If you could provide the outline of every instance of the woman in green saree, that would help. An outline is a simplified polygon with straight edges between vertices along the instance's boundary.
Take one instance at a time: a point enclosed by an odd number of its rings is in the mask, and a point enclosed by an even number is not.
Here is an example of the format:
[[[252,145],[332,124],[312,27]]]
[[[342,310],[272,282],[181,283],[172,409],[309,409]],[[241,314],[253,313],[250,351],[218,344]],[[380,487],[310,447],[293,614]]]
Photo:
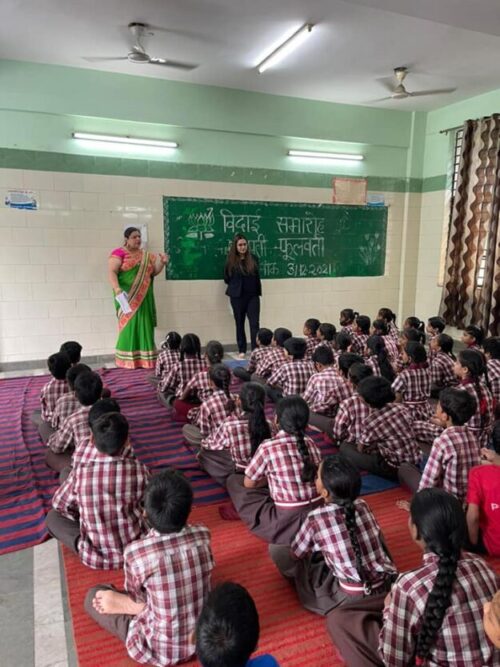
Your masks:
[[[154,329],[156,325],[156,312],[153,289],[153,277],[161,273],[169,258],[163,253],[154,254],[141,249],[141,231],[133,226],[124,231],[125,241],[123,246],[112,251],[108,261],[110,282],[116,297],[122,294],[126,301],[121,304],[115,299],[119,328],[119,332],[116,348],[116,365],[125,368],[154,368],[156,356],[156,349],[154,337]],[[124,312],[122,305],[128,302],[131,312]]]

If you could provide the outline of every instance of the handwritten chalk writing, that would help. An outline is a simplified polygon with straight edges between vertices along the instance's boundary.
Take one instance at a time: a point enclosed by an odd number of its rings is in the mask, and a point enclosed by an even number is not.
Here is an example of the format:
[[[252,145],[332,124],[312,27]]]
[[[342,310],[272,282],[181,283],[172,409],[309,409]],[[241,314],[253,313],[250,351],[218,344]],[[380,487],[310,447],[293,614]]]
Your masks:
[[[262,217],[259,215],[253,215],[233,214],[229,209],[221,209],[220,214],[223,220],[223,231],[226,232],[247,234],[250,233],[257,233],[261,230],[258,222]]]
[[[214,231],[215,221],[213,212],[213,208],[208,208],[207,210],[189,214],[188,219],[188,225],[186,235],[187,238],[195,238],[201,240],[215,237],[215,229]]]
[[[266,257],[267,253],[267,240],[263,234],[258,234],[257,239],[249,239],[249,244],[250,250],[260,258]]]
[[[291,235],[296,234],[303,235],[307,234],[316,237],[324,235],[324,218],[319,218],[315,217],[311,218],[303,218],[279,216],[276,220],[279,233],[285,235]]]
[[[260,274],[265,278],[275,277],[280,275],[280,269],[279,265],[275,262],[261,262],[260,265]]]
[[[286,275],[289,277],[296,277],[300,278],[326,276],[332,276],[332,263],[312,264],[295,263],[289,262],[286,267]]]
[[[291,238],[278,238],[278,248],[276,248],[282,255],[282,256],[285,261],[294,260],[299,257],[324,257],[325,253],[325,247],[324,238]]]

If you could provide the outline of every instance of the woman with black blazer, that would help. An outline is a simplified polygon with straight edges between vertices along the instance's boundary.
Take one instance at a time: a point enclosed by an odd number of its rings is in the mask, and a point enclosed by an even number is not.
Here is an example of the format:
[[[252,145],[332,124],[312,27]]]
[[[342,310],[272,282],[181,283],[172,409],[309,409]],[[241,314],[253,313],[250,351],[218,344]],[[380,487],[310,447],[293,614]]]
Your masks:
[[[244,358],[247,348],[247,341],[245,331],[245,319],[248,317],[250,327],[251,345],[252,350],[256,347],[256,336],[259,326],[261,284],[258,258],[249,251],[247,238],[240,234],[236,234],[229,251],[224,270],[224,281],[228,286],[225,293],[229,297],[236,325],[236,336],[240,358]]]

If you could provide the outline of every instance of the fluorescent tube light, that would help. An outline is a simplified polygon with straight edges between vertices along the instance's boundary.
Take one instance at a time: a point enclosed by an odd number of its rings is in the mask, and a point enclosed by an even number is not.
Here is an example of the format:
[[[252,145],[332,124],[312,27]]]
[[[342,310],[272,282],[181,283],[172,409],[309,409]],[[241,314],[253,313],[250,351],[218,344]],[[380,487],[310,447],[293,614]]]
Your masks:
[[[262,73],[269,68],[275,65],[283,59],[299,46],[311,33],[313,26],[312,24],[305,24],[275,49],[263,60],[256,66],[259,73]]]
[[[290,149],[287,154],[292,157],[299,157],[317,159],[337,160],[356,161],[361,161],[365,158],[362,154],[339,153],[334,153],[315,151],[300,150]]]
[[[108,135],[80,132],[72,132],[72,138],[91,141],[122,144],[126,144],[138,146],[143,146],[165,148],[173,149],[178,148],[178,143],[171,141],[135,138],[126,136]]]

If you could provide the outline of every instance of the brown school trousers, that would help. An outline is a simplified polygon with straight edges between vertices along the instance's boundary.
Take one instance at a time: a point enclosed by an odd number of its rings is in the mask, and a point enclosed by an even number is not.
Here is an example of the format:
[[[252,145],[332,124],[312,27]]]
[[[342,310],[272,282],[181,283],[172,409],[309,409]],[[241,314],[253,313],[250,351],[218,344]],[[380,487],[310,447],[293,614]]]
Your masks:
[[[74,553],[78,556],[78,544],[80,537],[80,525],[78,520],[72,520],[65,517],[55,510],[51,508],[46,517],[46,528],[50,535],[65,545]]]
[[[309,419],[309,425],[317,428],[321,431],[325,433],[333,439],[333,427],[334,419],[325,415],[313,412],[310,412]]]
[[[41,439],[44,444],[46,444],[52,434],[56,432],[56,429],[52,428],[51,424],[42,420],[38,426],[38,431]]]
[[[60,473],[63,469],[71,465],[73,449],[71,451],[67,450],[61,453],[54,453],[51,449],[47,449],[45,456],[45,461],[47,466],[52,469]]]
[[[127,594],[125,591],[118,591],[113,585],[98,585],[88,590],[84,603],[84,608],[87,614],[101,627],[112,634],[125,643],[127,636],[130,623],[134,616],[126,614],[102,614],[93,608],[92,602],[97,592],[104,590],[111,590],[122,593]]]
[[[228,450],[211,450],[201,447],[197,458],[201,468],[220,485],[225,487],[228,477],[236,472],[234,463]]]

